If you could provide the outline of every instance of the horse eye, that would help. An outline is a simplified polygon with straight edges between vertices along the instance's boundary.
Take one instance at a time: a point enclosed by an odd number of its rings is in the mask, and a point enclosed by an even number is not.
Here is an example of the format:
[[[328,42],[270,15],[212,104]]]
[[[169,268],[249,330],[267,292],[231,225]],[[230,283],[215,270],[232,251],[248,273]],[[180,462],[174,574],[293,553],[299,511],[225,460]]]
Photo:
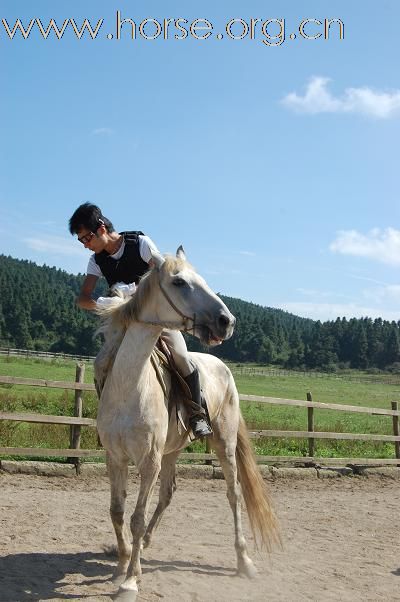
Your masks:
[[[172,283],[174,286],[181,287],[186,285],[187,284],[186,281],[181,278],[176,278]]]

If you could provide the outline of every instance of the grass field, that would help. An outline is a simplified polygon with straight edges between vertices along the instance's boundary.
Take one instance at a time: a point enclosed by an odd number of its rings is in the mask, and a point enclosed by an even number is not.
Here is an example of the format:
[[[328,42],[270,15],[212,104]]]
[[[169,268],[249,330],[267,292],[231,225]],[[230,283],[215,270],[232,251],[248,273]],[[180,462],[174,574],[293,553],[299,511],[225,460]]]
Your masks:
[[[352,375],[333,378],[329,375],[318,378],[296,373],[281,375],[245,375],[236,366],[231,366],[240,393],[305,400],[307,391],[311,391],[315,401],[384,408],[390,409],[392,400],[400,400],[400,383],[384,383],[379,376],[364,382],[356,382]],[[49,414],[73,415],[74,393],[70,391],[15,385],[0,385],[0,411],[19,411]],[[24,447],[69,447],[69,426],[30,424],[8,421],[0,421],[0,445]],[[307,408],[242,402],[242,411],[250,429],[307,430]],[[392,434],[392,418],[388,417],[321,410],[315,410],[315,430],[324,431],[366,433]],[[67,360],[50,360],[0,357],[0,374],[4,375],[67,381],[75,381],[75,362]],[[394,457],[394,444],[353,441],[334,441],[316,440],[315,445],[315,455],[330,457],[356,457],[389,458]],[[308,455],[307,440],[289,439],[263,439],[256,442],[255,446],[257,453],[268,455]],[[83,411],[85,417],[96,417],[97,400],[94,393],[85,392]],[[97,448],[97,436],[94,429],[83,428],[81,445],[85,448]],[[93,367],[88,362],[85,373],[85,382],[93,382]],[[205,445],[197,442],[191,445],[191,451],[203,451]]]

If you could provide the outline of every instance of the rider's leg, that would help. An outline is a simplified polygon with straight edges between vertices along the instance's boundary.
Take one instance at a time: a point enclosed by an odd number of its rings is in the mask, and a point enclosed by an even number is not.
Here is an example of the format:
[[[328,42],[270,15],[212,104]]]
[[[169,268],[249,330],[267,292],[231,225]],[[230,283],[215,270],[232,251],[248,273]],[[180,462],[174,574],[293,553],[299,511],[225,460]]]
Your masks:
[[[122,341],[125,331],[122,330],[109,333],[104,341],[102,346],[95,359],[94,364],[94,378],[96,389],[99,399],[108,374],[113,364],[116,353]]]
[[[177,369],[187,384],[191,393],[193,403],[190,408],[190,412],[189,423],[195,437],[201,437],[211,435],[212,431],[208,423],[205,411],[203,407],[204,403],[200,386],[200,380],[199,373],[197,369],[190,360],[184,339],[180,331],[164,330],[162,334],[162,338],[167,344],[170,350]]]
[[[98,397],[100,399],[101,394],[107,375],[109,367],[110,361],[110,351],[104,343],[97,355],[94,362],[94,380]]]

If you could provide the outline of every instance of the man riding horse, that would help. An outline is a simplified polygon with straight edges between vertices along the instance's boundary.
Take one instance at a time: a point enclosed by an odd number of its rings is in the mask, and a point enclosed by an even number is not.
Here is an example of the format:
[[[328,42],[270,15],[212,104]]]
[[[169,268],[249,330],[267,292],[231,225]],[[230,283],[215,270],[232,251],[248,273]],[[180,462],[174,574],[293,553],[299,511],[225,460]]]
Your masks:
[[[110,220],[105,217],[96,205],[89,203],[84,203],[77,208],[69,221],[70,234],[76,234],[80,242],[93,253],[89,260],[86,276],[83,282],[77,301],[79,307],[89,310],[95,310],[98,306],[107,304],[107,298],[100,298],[96,301],[91,297],[100,276],[106,278],[112,295],[118,288],[126,294],[133,294],[140,278],[152,267],[152,254],[158,250],[151,239],[140,231],[128,231],[117,233]],[[204,409],[205,405],[201,390],[199,373],[190,360],[188,354],[185,341],[180,331],[173,330],[163,330],[162,339],[166,343],[178,371],[188,386],[192,400],[188,404],[189,424],[195,438],[212,435],[212,431]],[[100,390],[104,384],[110,362],[109,352],[106,344],[95,359],[95,374],[102,374]]]

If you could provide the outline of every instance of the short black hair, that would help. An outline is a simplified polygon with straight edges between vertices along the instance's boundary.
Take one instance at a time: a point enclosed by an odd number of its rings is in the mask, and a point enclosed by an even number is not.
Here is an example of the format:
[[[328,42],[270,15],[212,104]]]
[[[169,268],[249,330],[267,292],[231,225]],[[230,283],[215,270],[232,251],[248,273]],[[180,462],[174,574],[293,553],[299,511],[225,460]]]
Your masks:
[[[103,215],[100,208],[92,203],[87,202],[80,205],[69,220],[69,229],[71,234],[76,234],[80,229],[85,228],[95,233],[100,226],[104,225],[108,232],[114,232],[114,227],[110,220]]]

